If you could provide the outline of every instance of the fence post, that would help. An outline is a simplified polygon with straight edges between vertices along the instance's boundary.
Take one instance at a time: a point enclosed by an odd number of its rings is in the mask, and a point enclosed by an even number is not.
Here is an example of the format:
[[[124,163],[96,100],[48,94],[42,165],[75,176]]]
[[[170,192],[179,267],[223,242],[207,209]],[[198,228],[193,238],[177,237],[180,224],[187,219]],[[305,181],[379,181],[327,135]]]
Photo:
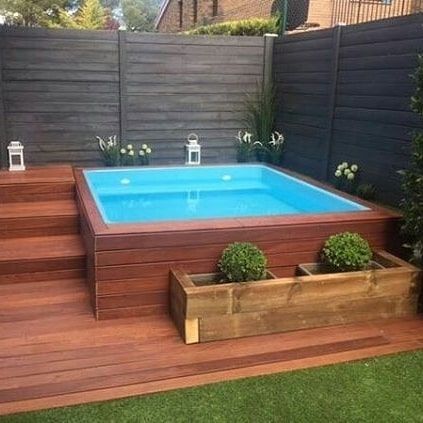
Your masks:
[[[264,34],[264,47],[263,70],[263,89],[273,82],[273,60],[274,40],[279,36],[276,34]]]
[[[126,42],[126,31],[122,30],[118,30],[118,43],[119,65],[119,133],[119,142],[126,141],[127,133],[127,78],[126,65],[127,61]]]
[[[3,49],[4,41],[4,33],[0,31],[0,94],[0,168],[7,168],[7,138],[5,112],[4,102],[3,77],[3,55],[4,47]]]
[[[341,39],[343,24],[338,24],[333,30],[332,53],[332,69],[329,88],[328,111],[328,125],[325,139],[323,168],[322,171],[322,177],[324,180],[328,180],[330,175],[330,170],[333,136],[333,127],[335,115],[336,101],[337,87],[338,83],[339,61]]]

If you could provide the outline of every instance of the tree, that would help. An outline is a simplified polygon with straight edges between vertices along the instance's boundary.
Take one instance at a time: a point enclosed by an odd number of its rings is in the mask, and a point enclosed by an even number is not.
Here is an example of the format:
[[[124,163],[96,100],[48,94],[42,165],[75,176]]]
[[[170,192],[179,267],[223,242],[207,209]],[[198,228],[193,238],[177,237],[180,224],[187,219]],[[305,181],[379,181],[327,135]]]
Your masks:
[[[154,22],[159,10],[159,0],[122,0],[121,4],[122,6],[122,14],[124,23],[129,31],[154,31]]]
[[[107,17],[105,9],[102,6],[99,0],[85,0],[76,13],[72,14],[65,10],[60,10],[59,21],[59,26],[61,27],[77,29],[104,29],[105,27]]]
[[[403,172],[403,184],[404,198],[402,202],[402,206],[404,217],[403,231],[407,237],[409,247],[412,249],[413,259],[418,265],[423,265],[423,131],[415,131],[413,136],[412,147],[412,155],[410,168]],[[423,125],[423,56],[419,56],[418,60],[419,65],[414,75],[414,79],[417,85],[415,94],[411,100],[411,109],[421,116]]]
[[[104,29],[109,30],[117,30],[119,29],[121,25],[119,21],[116,17],[115,18],[112,11],[110,8],[106,8],[105,11],[105,16],[106,16],[105,20]]]
[[[60,10],[69,10],[75,5],[75,1],[69,0],[0,0],[0,13],[4,18],[6,24],[10,25],[29,26],[33,27],[38,26],[49,26],[59,22]]]

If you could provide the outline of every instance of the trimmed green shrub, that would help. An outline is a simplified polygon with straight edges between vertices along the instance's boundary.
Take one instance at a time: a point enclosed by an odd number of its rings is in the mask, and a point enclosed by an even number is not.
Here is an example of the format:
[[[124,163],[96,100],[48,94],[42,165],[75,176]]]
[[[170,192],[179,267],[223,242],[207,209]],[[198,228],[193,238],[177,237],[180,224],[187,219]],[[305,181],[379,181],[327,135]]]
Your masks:
[[[372,258],[372,251],[367,241],[358,234],[346,232],[330,236],[327,240],[322,251],[322,261],[335,270],[343,272],[363,270],[368,266]]]
[[[410,248],[412,252],[412,259],[418,265],[423,266],[423,131],[416,130],[413,137],[412,146],[412,155],[410,167],[403,172],[403,181],[402,186],[404,194],[404,198],[401,204],[404,217],[404,223],[402,228],[408,242],[406,246]],[[416,83],[416,91],[411,100],[411,109],[421,117],[423,123],[423,55],[420,55],[418,59],[419,65],[413,77]]]
[[[238,243],[236,242],[229,245],[223,252],[220,260],[218,266],[221,271],[229,282],[242,282],[262,280],[266,275],[266,270],[267,260],[263,252],[255,245],[247,242],[245,243]]]
[[[367,183],[363,183],[363,184],[358,185],[355,194],[361,198],[365,200],[374,200],[376,197],[377,191],[376,187],[372,184]]]
[[[278,22],[276,18],[264,19],[257,19],[251,19],[218,23],[199,27],[185,32],[185,34],[192,35],[219,35],[242,36],[262,36],[267,33],[278,33]]]

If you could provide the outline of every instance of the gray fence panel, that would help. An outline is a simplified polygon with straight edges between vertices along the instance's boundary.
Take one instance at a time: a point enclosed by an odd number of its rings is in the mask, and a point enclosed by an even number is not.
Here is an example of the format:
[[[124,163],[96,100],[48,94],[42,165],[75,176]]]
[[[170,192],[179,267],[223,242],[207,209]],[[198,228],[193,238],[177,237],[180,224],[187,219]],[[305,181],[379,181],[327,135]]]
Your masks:
[[[211,37],[156,34],[139,34],[109,31],[85,31],[12,28],[4,28],[0,31],[1,63],[1,81],[0,134],[3,165],[6,166],[5,147],[9,141],[17,139],[24,143],[27,161],[30,165],[65,162],[83,165],[100,164],[95,136],[119,135],[123,143],[130,142],[137,146],[147,142],[154,150],[152,164],[182,163],[184,159],[184,145],[189,132],[197,132],[203,145],[205,162],[233,161],[235,157],[234,138],[241,125],[240,121],[246,93],[254,91],[263,78],[264,38],[260,37]]]
[[[355,162],[361,166],[361,181],[377,185],[382,200],[395,204],[401,196],[400,177],[397,170],[407,168],[410,158],[410,145],[413,131],[422,127],[421,119],[410,110],[410,98],[416,89],[411,78],[417,63],[417,54],[423,53],[423,14],[416,15],[302,34],[289,35],[277,41],[275,51],[275,78],[279,93],[278,127],[286,132],[287,143],[286,166],[293,169],[321,179],[333,181],[333,174],[337,164],[343,161]],[[340,35],[337,57],[331,57],[335,51],[337,30]]]

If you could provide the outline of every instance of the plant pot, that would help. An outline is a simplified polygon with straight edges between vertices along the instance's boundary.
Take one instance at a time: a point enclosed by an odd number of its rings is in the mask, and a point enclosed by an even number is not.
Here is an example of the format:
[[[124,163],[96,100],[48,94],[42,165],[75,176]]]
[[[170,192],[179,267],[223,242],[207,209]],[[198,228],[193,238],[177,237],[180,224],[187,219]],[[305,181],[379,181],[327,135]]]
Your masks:
[[[191,280],[195,286],[200,286],[221,285],[231,283],[224,280],[224,275],[221,273],[208,273],[206,274],[201,274],[187,275]],[[268,280],[277,278],[278,277],[268,270],[266,272],[266,277],[262,280]],[[253,282],[236,282],[239,283],[255,283]]]
[[[298,265],[297,272],[300,275],[316,275],[323,274],[342,273],[336,271],[330,266],[326,264],[322,263],[309,263],[303,264]],[[369,265],[365,270],[378,270],[383,269],[386,267],[373,259],[369,264]]]
[[[241,283],[214,283],[220,278],[216,274],[198,275],[189,275],[181,269],[172,269],[170,273],[170,291],[171,315],[182,337],[187,344],[265,334],[385,318],[394,318],[417,314],[418,293],[421,288],[421,270],[385,252],[378,252],[374,260],[385,268],[352,272],[308,275],[271,279],[261,281]]]

